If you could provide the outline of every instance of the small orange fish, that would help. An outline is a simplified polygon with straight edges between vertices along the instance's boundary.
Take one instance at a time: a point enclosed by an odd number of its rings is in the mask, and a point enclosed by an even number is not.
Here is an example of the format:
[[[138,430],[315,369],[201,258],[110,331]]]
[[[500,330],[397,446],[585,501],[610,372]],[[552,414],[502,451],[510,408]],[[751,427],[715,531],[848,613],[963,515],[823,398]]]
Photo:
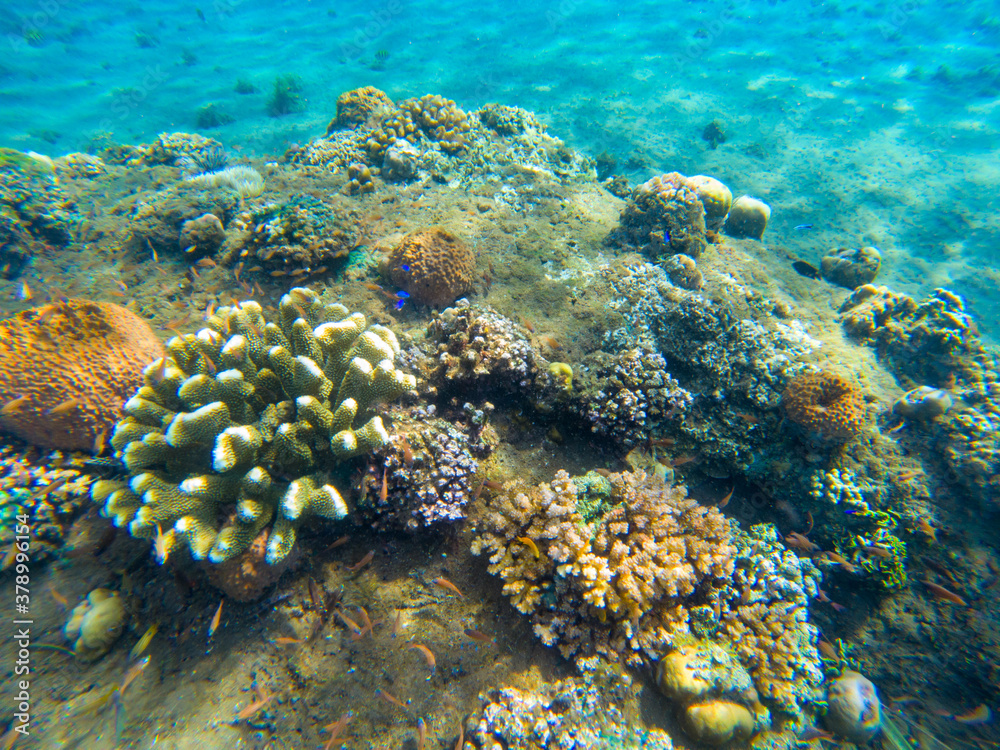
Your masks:
[[[698,455],[685,454],[670,460],[667,464],[670,468],[676,468],[698,460]]]
[[[353,711],[346,711],[338,721],[325,726],[322,731],[328,731],[331,735],[328,741],[324,747],[324,750],[330,750],[343,730],[349,725],[353,718]]]
[[[245,720],[252,717],[274,698],[274,695],[265,695],[263,697],[259,698],[247,706],[237,714],[237,720]]]
[[[93,454],[96,456],[100,456],[105,451],[108,433],[108,430],[106,429],[100,432],[95,439],[93,447]]]
[[[937,584],[927,580],[922,581],[928,588],[934,596],[938,599],[961,606],[967,606],[967,603],[957,594]]]
[[[735,486],[718,502],[716,507],[719,509],[725,508],[728,504],[734,492]]]
[[[516,542],[517,540],[532,550],[533,553],[536,560],[541,559],[541,552],[537,544],[531,537],[525,536],[516,537]]]
[[[426,739],[426,726],[424,721],[421,717],[417,722],[417,750],[424,750]]]
[[[401,437],[399,442],[404,463],[408,467],[412,467],[414,458],[412,449],[406,436],[405,435]]]
[[[49,583],[48,590],[54,600],[64,611],[68,610],[69,601],[66,597],[62,595]]]
[[[818,643],[818,649],[822,657],[833,661],[837,661],[839,657],[834,647],[828,642],[821,639]]]
[[[463,750],[464,746],[464,721],[460,721],[460,731],[459,736],[453,750]]]
[[[465,628],[464,634],[471,639],[478,642],[485,643],[494,642],[493,638],[483,633],[477,629],[471,628]]]
[[[150,661],[150,657],[147,655],[133,665],[127,672],[124,677],[121,685],[119,689],[119,695],[122,695],[130,684],[135,680],[148,665]]]
[[[379,495],[380,501],[384,506],[387,500],[388,485],[387,484],[387,466],[383,471],[382,482]]]
[[[789,547],[801,550],[807,552],[819,551],[819,546],[812,542],[805,536],[794,532],[789,532],[784,538],[785,544]]]
[[[984,704],[981,704],[974,709],[964,714],[953,716],[954,720],[967,725],[978,725],[988,723],[991,719],[991,712],[988,706]]]
[[[382,287],[376,284],[364,282],[360,282],[362,286],[371,291],[381,292],[384,291]]]
[[[17,297],[22,301],[30,301],[33,299],[34,295],[32,291],[26,282],[22,281],[20,288],[18,292]]]
[[[401,708],[406,708],[406,704],[391,694],[386,691],[380,689],[376,689],[375,694],[380,697],[389,702]]]
[[[48,495],[59,489],[69,481],[69,477],[62,477],[57,479],[39,491],[33,496],[36,498],[40,498]]]
[[[276,278],[282,277],[286,275],[286,271],[278,269],[280,270],[275,270],[270,272],[269,276]]]
[[[347,543],[350,539],[350,535],[344,535],[335,540],[329,547],[328,549],[333,549],[343,545]]]
[[[339,609],[335,613],[352,632],[353,635],[359,635],[362,631],[362,627]]]
[[[857,568],[845,558],[837,553],[828,551],[824,553],[827,559],[841,566],[847,573],[856,573]]]
[[[924,535],[932,542],[937,542],[936,531],[935,527],[931,525],[927,518],[922,517],[917,520],[916,527],[917,531]]]
[[[217,266],[216,262],[210,258],[204,257],[197,261],[195,265],[200,268],[213,268]]]
[[[355,564],[347,567],[347,570],[351,572],[355,572],[372,562],[375,554],[375,550],[371,550],[360,560]]]
[[[444,577],[437,578],[432,582],[454,593],[460,598],[464,598],[464,595],[456,585]]]
[[[58,416],[67,414],[80,405],[79,399],[70,398],[65,400],[48,410],[47,415],[50,416]]]
[[[235,280],[239,283],[240,278],[240,274],[243,268],[244,264],[242,261],[234,268],[234,274]]]
[[[426,678],[429,680],[436,670],[436,659],[432,651],[427,646],[420,644],[410,644],[407,648],[411,650],[419,650],[425,659],[427,664],[431,671],[431,675]]]
[[[390,633],[392,638],[396,637],[400,631],[402,627],[402,610],[397,611]]]
[[[305,642],[303,640],[290,637],[276,637],[273,642],[278,645],[288,645],[301,644]]]
[[[129,287],[122,280],[114,279],[116,284],[123,293],[128,291]]]
[[[163,532],[159,522],[156,526],[157,531],[154,544],[155,552],[158,563],[162,565],[167,561],[169,552]]]
[[[552,349],[557,351],[562,349],[562,347],[559,343],[554,337],[547,335],[542,335],[538,337],[541,342],[546,346]]]
[[[884,547],[877,545],[862,545],[862,549],[869,554],[884,559],[892,559],[892,551]]]
[[[221,617],[224,602],[224,598],[220,603],[210,623],[208,631],[208,638],[212,637],[220,625]]]

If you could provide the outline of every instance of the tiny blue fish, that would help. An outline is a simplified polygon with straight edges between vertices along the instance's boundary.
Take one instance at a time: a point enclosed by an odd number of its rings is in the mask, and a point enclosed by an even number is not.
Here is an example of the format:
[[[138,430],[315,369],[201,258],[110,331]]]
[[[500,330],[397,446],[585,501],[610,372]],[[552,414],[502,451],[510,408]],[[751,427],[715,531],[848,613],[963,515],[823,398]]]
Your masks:
[[[405,299],[399,299],[395,304],[395,309],[398,310],[402,309],[406,301]]]
[[[411,296],[408,292],[401,290],[397,292],[396,293],[396,297],[400,299],[407,299]]]
[[[407,274],[410,270],[410,266],[408,265],[401,265],[400,267],[402,271],[407,272]]]
[[[802,224],[794,227],[795,230],[808,230],[814,227],[813,226],[812,224]]]

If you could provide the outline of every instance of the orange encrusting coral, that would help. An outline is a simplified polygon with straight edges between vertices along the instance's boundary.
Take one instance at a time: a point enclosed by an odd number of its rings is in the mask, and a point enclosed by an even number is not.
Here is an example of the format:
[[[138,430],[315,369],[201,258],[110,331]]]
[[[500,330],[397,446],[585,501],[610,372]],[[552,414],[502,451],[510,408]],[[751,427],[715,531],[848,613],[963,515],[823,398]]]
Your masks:
[[[57,303],[27,310],[0,322],[0,405],[19,401],[19,407],[0,414],[0,428],[38,446],[74,450],[92,450],[99,435],[111,428],[121,416],[122,405],[142,382],[142,369],[164,353],[161,343],[144,320],[126,308],[114,304],[80,299],[68,299]]]
[[[802,373],[790,381],[782,397],[782,402],[789,419],[810,431],[818,433],[825,439],[835,441],[846,441],[859,435],[865,429],[867,420],[865,399],[859,388],[845,377],[836,373],[822,371]]]

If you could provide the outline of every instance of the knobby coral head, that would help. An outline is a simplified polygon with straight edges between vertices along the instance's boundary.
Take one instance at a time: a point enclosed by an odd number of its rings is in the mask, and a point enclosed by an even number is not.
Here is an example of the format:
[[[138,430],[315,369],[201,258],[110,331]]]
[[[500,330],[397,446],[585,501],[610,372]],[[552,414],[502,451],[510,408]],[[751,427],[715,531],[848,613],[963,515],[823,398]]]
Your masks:
[[[837,373],[822,371],[801,373],[790,381],[782,397],[782,402],[789,420],[831,442],[845,442],[861,434],[867,425],[866,403],[860,388],[846,377]]]

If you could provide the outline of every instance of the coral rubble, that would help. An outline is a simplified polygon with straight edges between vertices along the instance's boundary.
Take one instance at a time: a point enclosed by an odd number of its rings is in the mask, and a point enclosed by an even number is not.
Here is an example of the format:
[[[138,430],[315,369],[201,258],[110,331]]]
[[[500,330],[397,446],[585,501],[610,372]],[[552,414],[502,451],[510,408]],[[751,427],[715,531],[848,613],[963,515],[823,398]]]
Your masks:
[[[128,526],[133,537],[158,537],[167,554],[186,543],[194,557],[221,563],[247,550],[261,531],[273,523],[267,543],[266,562],[273,564],[285,558],[294,545],[298,526],[311,514],[336,519],[347,515],[347,506],[325,471],[346,458],[370,452],[390,439],[374,407],[415,387],[414,378],[397,370],[393,362],[400,349],[394,333],[337,304],[324,304],[313,291],[296,287],[281,299],[279,323],[266,321],[257,302],[218,309],[201,332],[174,338],[167,344],[167,356],[145,369],[145,384],[125,406],[126,418],[116,426],[112,442],[132,476],[128,483],[110,480],[95,483],[92,495],[118,527]]]

